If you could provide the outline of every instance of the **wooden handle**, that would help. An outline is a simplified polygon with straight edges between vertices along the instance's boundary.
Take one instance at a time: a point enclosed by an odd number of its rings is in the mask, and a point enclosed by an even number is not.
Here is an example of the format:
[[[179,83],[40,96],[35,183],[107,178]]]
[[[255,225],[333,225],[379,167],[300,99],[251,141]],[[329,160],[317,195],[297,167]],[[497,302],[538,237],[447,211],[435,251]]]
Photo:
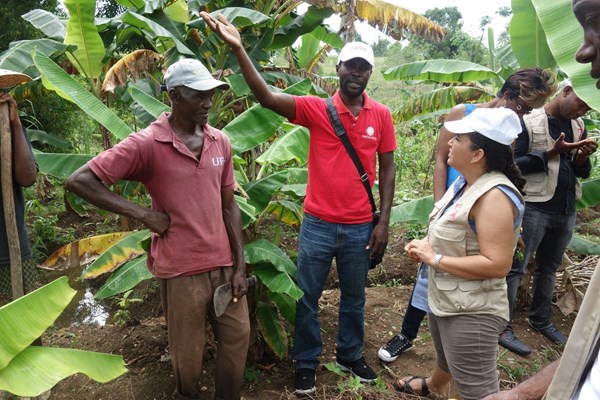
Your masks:
[[[3,209],[8,240],[9,252],[11,271],[11,280],[13,299],[14,300],[24,295],[22,267],[20,244],[16,218],[13,189],[12,138],[8,106],[5,102],[0,105],[0,136],[1,140],[0,151],[0,169],[1,173]]]

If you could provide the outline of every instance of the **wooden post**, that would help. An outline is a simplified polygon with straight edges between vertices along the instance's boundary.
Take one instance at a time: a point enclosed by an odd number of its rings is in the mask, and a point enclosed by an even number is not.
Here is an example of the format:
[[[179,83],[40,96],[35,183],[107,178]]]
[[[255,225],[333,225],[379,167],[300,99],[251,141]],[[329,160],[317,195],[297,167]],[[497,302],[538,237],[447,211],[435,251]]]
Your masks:
[[[0,164],[2,187],[3,210],[4,214],[8,240],[11,271],[11,280],[13,300],[14,300],[24,295],[23,277],[20,245],[15,210],[13,184],[12,145],[12,136],[9,115],[8,104],[0,104],[0,136],[1,140],[0,151]]]

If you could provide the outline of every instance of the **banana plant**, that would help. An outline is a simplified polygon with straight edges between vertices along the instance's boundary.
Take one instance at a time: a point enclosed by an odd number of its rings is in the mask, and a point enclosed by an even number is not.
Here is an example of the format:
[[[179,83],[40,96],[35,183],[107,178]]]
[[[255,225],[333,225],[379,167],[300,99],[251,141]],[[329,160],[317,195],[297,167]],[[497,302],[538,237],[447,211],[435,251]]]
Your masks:
[[[114,379],[127,372],[124,361],[121,356],[70,349],[35,346],[31,344],[50,327],[75,295],[76,291],[70,288],[66,277],[62,277],[0,308],[0,343],[0,391],[6,391],[18,396],[35,397],[55,386],[58,382],[76,373],[83,373],[95,381],[104,383]]]

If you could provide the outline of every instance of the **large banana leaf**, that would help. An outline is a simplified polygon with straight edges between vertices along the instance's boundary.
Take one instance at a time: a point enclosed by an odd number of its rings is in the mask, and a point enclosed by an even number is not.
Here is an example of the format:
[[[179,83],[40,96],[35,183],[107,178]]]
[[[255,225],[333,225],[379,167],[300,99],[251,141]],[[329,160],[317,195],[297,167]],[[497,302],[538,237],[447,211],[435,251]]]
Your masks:
[[[64,41],[66,34],[66,28],[64,23],[59,19],[57,15],[51,13],[45,10],[39,9],[34,9],[21,16],[24,19],[29,22],[35,27],[44,33],[48,38]]]
[[[308,156],[309,137],[309,133],[306,128],[294,125],[284,123],[284,129],[286,133],[273,142],[266,151],[255,160],[261,164],[270,164],[280,166],[293,160],[302,165],[306,164]]]
[[[273,200],[267,208],[267,212],[273,213],[280,221],[285,223],[296,228],[299,228],[303,217],[303,208],[299,201],[281,200]]]
[[[458,104],[478,102],[486,101],[494,97],[481,88],[468,86],[451,86],[447,87],[441,87],[412,98],[408,101],[403,102],[402,106],[393,111],[392,115],[395,121],[409,121],[418,115],[429,114],[438,112],[448,110]]]
[[[295,300],[286,294],[282,293],[267,292],[267,296],[278,308],[280,313],[289,323],[293,325],[295,324],[296,308],[296,300]]]
[[[277,293],[285,293],[296,301],[300,299],[303,295],[303,291],[298,287],[290,275],[286,273],[280,272],[274,269],[272,265],[255,265],[252,271],[268,289],[269,291]]]
[[[171,108],[165,104],[161,102],[154,97],[149,95],[136,87],[130,86],[128,89],[130,94],[134,101],[138,103],[150,114],[156,119],[164,112],[170,112]]]
[[[275,306],[269,303],[263,302],[259,302],[256,309],[257,319],[259,325],[264,339],[268,345],[279,358],[282,359],[286,356],[288,347],[287,336],[283,325],[280,320],[279,315]]]
[[[0,308],[0,355],[0,371],[7,367],[12,359],[31,344],[34,340],[41,336],[54,322],[77,292],[69,287],[67,277],[62,277]]]
[[[592,207],[599,203],[600,203],[600,178],[596,178],[591,180],[585,181],[582,184],[582,195],[581,199],[577,201],[576,206],[578,210],[589,207]]]
[[[68,177],[76,170],[94,157],[90,155],[67,154],[53,153],[43,153],[38,151],[34,151],[35,157],[40,169],[40,171],[46,174],[66,179]]]
[[[521,67],[538,67],[554,69],[557,64],[548,46],[545,33],[540,23],[531,0],[512,0],[512,7],[513,15],[511,19],[509,30],[511,39],[511,44],[513,52]]]
[[[287,170],[283,170],[273,174],[264,178],[252,181],[244,185],[243,188],[249,196],[249,204],[253,206],[257,215],[263,212],[269,204],[274,195],[286,182],[288,178]]]
[[[54,134],[39,130],[33,129],[27,129],[27,133],[29,137],[32,142],[37,142],[45,145],[49,145],[55,148],[59,149],[68,150],[72,148],[72,146],[70,142]]]
[[[256,214],[257,216],[256,210],[253,206],[249,204],[247,199],[243,197],[236,194],[234,197],[242,214],[242,228],[244,229],[248,227],[252,223],[256,220]]]
[[[435,59],[433,60],[417,61],[390,68],[382,73],[386,80],[419,80],[448,83],[461,83],[488,80],[493,80],[500,83],[502,80],[497,73],[484,66],[475,63],[459,60]]]
[[[165,52],[174,45],[179,53],[191,56],[195,56],[194,52],[188,48],[184,42],[183,43],[180,35],[175,34],[151,19],[145,17],[132,11],[127,11],[120,16],[120,17],[123,22],[135,27],[152,36],[157,40],[156,44],[163,54]]]
[[[578,96],[594,109],[600,110],[600,97],[596,88],[594,79],[590,77],[590,64],[579,64],[575,59],[575,54],[582,42],[583,34],[582,28],[574,16],[571,6],[571,0],[532,0],[539,19],[546,34],[548,44],[553,55],[561,69],[567,73]]]
[[[71,349],[30,346],[15,357],[8,366],[0,371],[0,390],[5,390],[18,396],[32,397],[37,396],[53,387],[61,380],[76,373],[81,373],[98,382],[104,383],[114,379],[127,372],[122,356]]]
[[[390,223],[409,222],[425,223],[428,222],[428,218],[433,208],[433,196],[430,195],[425,197],[403,203],[395,206],[391,208]]]
[[[91,78],[96,78],[101,75],[103,67],[103,59],[106,55],[106,49],[94,23],[96,2],[95,0],[64,0],[64,5],[68,8],[69,15],[64,42],[78,47],[72,54],[67,54],[72,63],[77,69],[81,75]]]
[[[214,18],[218,18],[220,14],[224,16],[239,29],[247,27],[256,27],[260,25],[268,23],[271,19],[268,15],[252,9],[240,7],[226,7],[210,13]],[[188,23],[188,25],[202,30],[206,30],[206,24],[202,18],[199,18]],[[216,35],[213,32],[212,35]]]
[[[289,16],[281,20],[283,25],[276,31],[270,48],[274,49],[292,46],[299,37],[311,32],[323,24],[324,20],[333,14],[333,9],[327,8],[321,8],[310,6],[305,14],[292,18]],[[337,34],[339,47],[344,44],[343,43]]]
[[[35,396],[50,389],[59,381],[75,373],[81,372],[93,379],[102,382],[106,382],[126,373],[123,357],[77,350],[30,346],[33,341],[42,335],[45,330],[49,328],[75,295],[76,291],[69,287],[67,277],[62,277],[0,308],[0,381],[0,389],[21,396]]]
[[[600,255],[600,245],[577,235],[573,235],[568,245],[568,247],[570,250],[580,254],[591,255]]]
[[[126,291],[135,287],[141,282],[152,278],[153,276],[147,268],[147,255],[144,254],[126,263],[119,268],[93,296],[97,299],[104,299]]]
[[[42,53],[48,56],[55,56],[63,53],[68,49],[73,49],[73,47],[50,39],[39,39],[35,40],[27,40],[12,42],[7,50],[0,55],[0,68],[14,71],[24,73],[34,78],[39,75],[33,61],[32,55],[33,49],[37,52]]]
[[[139,243],[143,240],[149,237],[150,233],[148,228],[131,234],[122,239],[117,243],[113,245],[96,260],[83,271],[81,277],[83,279],[89,279],[94,278],[106,273],[114,270],[128,261],[137,257],[144,253]]]
[[[259,105],[255,105],[239,115],[226,126],[223,129],[231,141],[232,147],[237,154],[251,149],[262,143],[273,135],[283,122],[284,118],[270,110],[266,109]],[[289,94],[302,95],[307,94],[310,90],[312,86],[310,80],[306,79],[287,88],[284,92]]]
[[[288,256],[278,247],[269,241],[264,239],[259,239],[244,246],[244,256],[246,263],[255,265],[260,264],[270,264],[269,268],[261,268],[261,270],[268,269],[272,269],[273,276],[280,275],[284,275],[289,278],[275,284],[277,289],[271,288],[267,282],[263,278],[263,283],[272,290],[279,293],[286,293],[291,296],[296,300],[302,296],[302,292],[289,277],[294,277],[295,277],[297,269],[296,266]]]
[[[112,233],[88,237],[65,245],[53,252],[44,262],[40,267],[46,269],[57,269],[61,270],[70,267],[78,267],[81,265],[86,264],[97,258],[101,254],[125,237],[130,235],[132,232],[116,232]],[[62,267],[61,262],[68,265]]]
[[[82,86],[63,70],[59,66],[43,53],[35,52],[34,57],[35,64],[42,76],[42,82],[47,89],[55,91],[62,97],[72,102],[78,106],[91,117],[101,124],[119,139],[122,140],[128,136],[132,131],[116,114],[91,93]]]
[[[313,59],[315,55],[319,52],[320,48],[320,40],[317,38],[309,34],[307,34],[302,36],[301,46],[297,50],[298,66],[302,69],[308,70]]]

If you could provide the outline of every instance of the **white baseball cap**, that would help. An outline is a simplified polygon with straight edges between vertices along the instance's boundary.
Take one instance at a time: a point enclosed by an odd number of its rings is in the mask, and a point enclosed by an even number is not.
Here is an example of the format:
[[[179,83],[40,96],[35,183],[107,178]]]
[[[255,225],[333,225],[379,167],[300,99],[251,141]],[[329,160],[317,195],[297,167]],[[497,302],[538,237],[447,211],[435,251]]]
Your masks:
[[[229,84],[220,80],[214,79],[208,70],[200,61],[193,59],[182,59],[169,66],[164,76],[166,86],[167,90],[180,86],[185,86],[195,90],[204,91],[208,91],[216,88],[225,89],[229,88]]]
[[[374,56],[372,48],[368,45],[364,43],[360,42],[350,42],[345,45],[341,50],[339,54],[338,60],[338,64],[349,60],[355,58],[359,58],[363,59],[368,62],[372,66],[374,66]]]
[[[467,116],[460,120],[444,122],[445,128],[450,132],[456,134],[462,134],[476,132],[492,140],[504,145],[511,145],[522,130],[520,120],[515,111],[503,107],[499,108],[477,108]]]

